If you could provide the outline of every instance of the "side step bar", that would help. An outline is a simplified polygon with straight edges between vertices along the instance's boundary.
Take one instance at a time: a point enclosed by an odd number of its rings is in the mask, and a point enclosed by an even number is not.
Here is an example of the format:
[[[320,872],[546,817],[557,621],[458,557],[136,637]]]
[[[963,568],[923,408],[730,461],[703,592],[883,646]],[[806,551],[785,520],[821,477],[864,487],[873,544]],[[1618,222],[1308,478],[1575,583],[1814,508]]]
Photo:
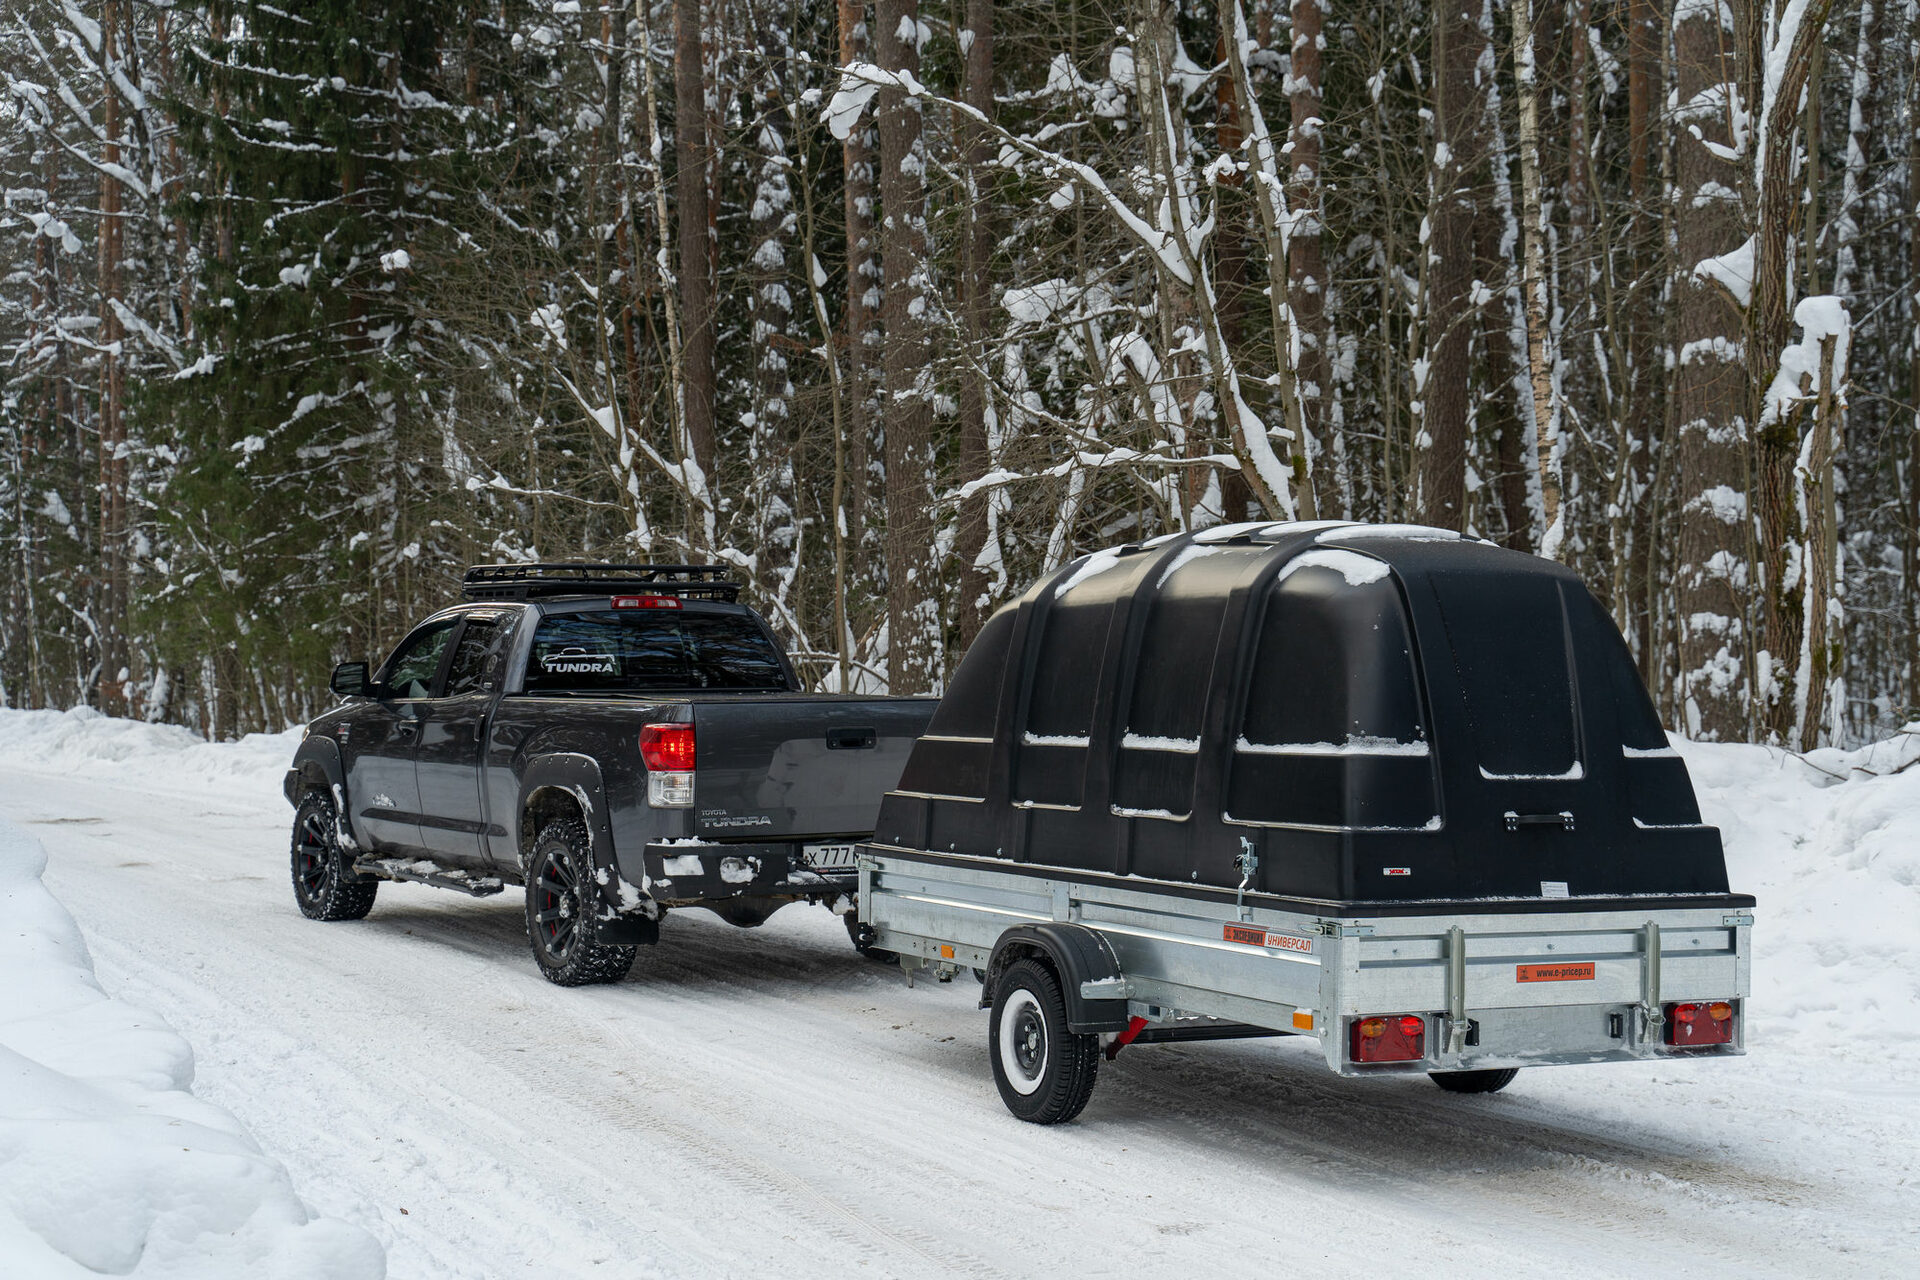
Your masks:
[[[380,859],[355,861],[354,868],[356,872],[386,880],[415,882],[457,891],[480,897],[501,893],[505,886],[503,880],[493,876],[476,876],[464,870],[443,868],[425,859]]]

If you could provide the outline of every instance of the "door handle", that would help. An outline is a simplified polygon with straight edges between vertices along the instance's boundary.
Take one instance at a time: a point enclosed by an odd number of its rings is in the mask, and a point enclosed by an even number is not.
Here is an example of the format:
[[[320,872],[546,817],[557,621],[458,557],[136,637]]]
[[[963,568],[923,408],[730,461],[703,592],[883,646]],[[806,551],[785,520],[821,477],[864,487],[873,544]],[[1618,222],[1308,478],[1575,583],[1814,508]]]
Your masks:
[[[411,719],[400,719],[395,726],[395,732],[403,736],[411,736],[418,730],[418,722]]]
[[[829,750],[849,750],[872,749],[877,746],[877,732],[876,728],[841,728],[829,729],[826,734],[826,743]]]

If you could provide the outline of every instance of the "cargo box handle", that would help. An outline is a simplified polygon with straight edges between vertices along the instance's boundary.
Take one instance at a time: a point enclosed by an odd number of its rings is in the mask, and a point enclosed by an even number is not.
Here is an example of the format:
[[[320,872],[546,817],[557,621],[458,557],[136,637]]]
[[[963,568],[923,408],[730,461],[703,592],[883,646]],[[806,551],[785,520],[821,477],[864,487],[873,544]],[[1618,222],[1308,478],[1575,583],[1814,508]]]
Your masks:
[[[871,726],[862,728],[833,728],[826,731],[826,743],[829,750],[854,750],[873,749],[877,747],[877,730]]]
[[[1509,810],[1504,813],[1505,828],[1509,832],[1516,832],[1525,827],[1554,827],[1570,832],[1575,830],[1575,816],[1569,811],[1538,814],[1522,814]]]

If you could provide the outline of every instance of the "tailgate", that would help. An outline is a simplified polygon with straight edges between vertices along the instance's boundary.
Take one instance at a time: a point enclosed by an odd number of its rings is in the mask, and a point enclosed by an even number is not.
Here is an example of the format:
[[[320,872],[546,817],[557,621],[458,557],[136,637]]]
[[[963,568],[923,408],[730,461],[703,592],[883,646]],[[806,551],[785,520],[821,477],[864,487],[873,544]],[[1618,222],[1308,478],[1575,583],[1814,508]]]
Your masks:
[[[915,739],[924,731],[938,701],[934,699],[842,699],[830,697],[792,696],[693,704],[696,733],[695,831],[699,837],[751,839],[871,835],[882,796],[897,784]]]
[[[1676,1002],[1731,1001],[1739,1005],[1749,993],[1751,913],[1745,908],[1718,908],[1385,918],[1338,928],[1336,994],[1330,1008],[1346,1022],[1363,1015],[1403,1011],[1431,1015],[1430,1055],[1449,1067],[1481,1067],[1664,1056],[1662,1010]],[[1743,1039],[1715,1049],[1717,1053],[1741,1053]]]

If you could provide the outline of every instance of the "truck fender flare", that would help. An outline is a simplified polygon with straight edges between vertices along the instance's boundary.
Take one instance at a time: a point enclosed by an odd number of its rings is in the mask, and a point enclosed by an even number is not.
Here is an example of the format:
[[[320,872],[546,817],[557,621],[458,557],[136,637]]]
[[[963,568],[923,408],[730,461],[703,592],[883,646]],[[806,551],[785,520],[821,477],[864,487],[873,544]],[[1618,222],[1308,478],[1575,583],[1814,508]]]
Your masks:
[[[336,835],[342,849],[352,854],[360,848],[352,830],[352,817],[348,801],[344,768],[336,740],[323,734],[311,734],[299,744],[292,764],[283,779],[283,792],[290,805],[298,807],[302,797],[307,791],[318,790],[330,794],[335,807]]]
[[[609,943],[652,943],[657,937],[657,907],[634,887],[634,893],[622,893],[626,885],[618,869],[603,779],[597,762],[591,757],[566,751],[533,757],[521,773],[519,794],[510,822],[504,823],[523,860],[533,833],[524,829],[528,812],[547,795],[570,801],[581,814],[589,835],[593,875],[599,891],[600,940]]]
[[[1121,980],[1124,976],[1112,948],[1098,931],[1071,923],[1049,922],[1011,927],[1000,935],[991,954],[981,998],[981,1007],[988,1007],[1001,975],[1016,961],[1031,958],[1048,965],[1059,979],[1067,1008],[1068,1029],[1075,1033],[1120,1032],[1128,1026],[1128,1006],[1126,998],[1090,998],[1082,994],[1082,983]]]

